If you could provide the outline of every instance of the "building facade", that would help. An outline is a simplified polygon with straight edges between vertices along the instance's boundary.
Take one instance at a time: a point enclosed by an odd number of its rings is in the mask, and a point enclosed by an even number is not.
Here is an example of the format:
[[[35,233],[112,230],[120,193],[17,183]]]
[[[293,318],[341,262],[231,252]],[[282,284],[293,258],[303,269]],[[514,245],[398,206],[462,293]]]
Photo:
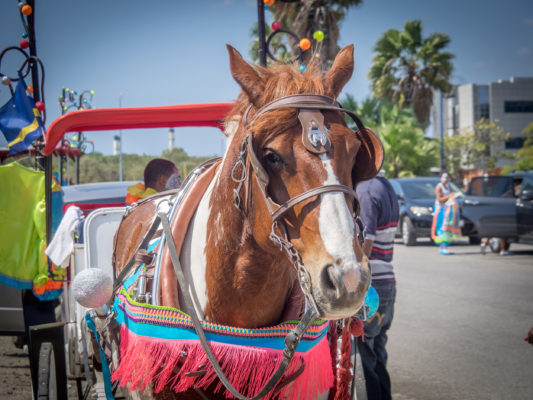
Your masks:
[[[453,136],[472,128],[477,120],[483,118],[493,121],[497,120],[500,127],[510,134],[510,139],[505,142],[505,151],[515,152],[522,147],[525,138],[523,131],[527,125],[533,121],[533,77],[523,78],[511,78],[505,81],[500,80],[486,85],[468,84],[460,85],[455,87],[452,94],[443,96],[440,92],[434,92],[432,113],[433,123],[433,137],[440,137],[441,127],[444,135]]]

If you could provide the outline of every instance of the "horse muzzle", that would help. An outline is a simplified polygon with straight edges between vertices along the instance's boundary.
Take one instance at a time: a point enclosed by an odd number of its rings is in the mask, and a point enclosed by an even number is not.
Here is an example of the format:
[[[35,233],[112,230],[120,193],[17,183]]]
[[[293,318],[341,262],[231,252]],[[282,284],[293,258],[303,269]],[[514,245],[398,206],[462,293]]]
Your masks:
[[[370,285],[370,273],[366,258],[360,263],[356,261],[351,261],[341,264],[329,264],[322,268],[318,284],[314,286],[313,294],[315,297],[320,313],[327,319],[337,319],[349,317],[355,315],[363,305],[366,293]]]

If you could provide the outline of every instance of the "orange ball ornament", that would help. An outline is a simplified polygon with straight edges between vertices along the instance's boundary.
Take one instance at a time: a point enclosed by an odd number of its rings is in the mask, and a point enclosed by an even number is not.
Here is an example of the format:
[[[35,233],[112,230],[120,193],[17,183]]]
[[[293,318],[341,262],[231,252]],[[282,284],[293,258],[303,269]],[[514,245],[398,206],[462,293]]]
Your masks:
[[[309,39],[305,38],[304,38],[300,40],[299,45],[300,48],[305,51],[309,49],[311,47],[311,43]]]
[[[275,0],[264,0],[264,4],[268,6],[272,6],[274,4]]]
[[[28,91],[33,94],[34,90],[32,86],[27,86]]]
[[[21,11],[24,15],[28,16],[32,14],[32,10],[33,11],[31,6],[26,4],[27,5],[22,6]]]

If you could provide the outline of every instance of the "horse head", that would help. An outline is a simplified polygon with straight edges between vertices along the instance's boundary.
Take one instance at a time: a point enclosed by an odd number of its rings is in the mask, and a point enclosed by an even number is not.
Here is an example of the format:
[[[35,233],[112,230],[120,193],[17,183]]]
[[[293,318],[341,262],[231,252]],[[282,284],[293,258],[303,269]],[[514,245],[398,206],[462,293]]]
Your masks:
[[[211,211],[206,246],[208,303],[206,313],[210,318],[243,326],[258,326],[278,322],[296,279],[300,279],[322,318],[337,319],[354,315],[363,304],[370,282],[369,264],[358,241],[354,220],[358,204],[353,191],[358,182],[375,176],[382,163],[383,153],[379,139],[356,118],[359,129],[356,134],[347,127],[343,111],[335,100],[353,73],[353,46],[345,47],[337,56],[330,70],[324,76],[318,65],[311,65],[303,72],[292,66],[280,65],[268,69],[249,65],[233,47],[228,46],[231,74],[243,90],[226,122],[229,144],[210,203]],[[221,287],[231,290],[231,294],[222,292]]]

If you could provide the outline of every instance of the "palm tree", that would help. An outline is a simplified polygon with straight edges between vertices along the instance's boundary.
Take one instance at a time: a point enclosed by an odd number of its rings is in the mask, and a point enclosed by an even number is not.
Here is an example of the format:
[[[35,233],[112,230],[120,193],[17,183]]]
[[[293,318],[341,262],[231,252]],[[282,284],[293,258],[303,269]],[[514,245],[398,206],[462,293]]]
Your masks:
[[[423,176],[430,172],[430,168],[437,165],[438,155],[438,147],[436,142],[425,138],[423,127],[416,119],[412,107],[400,109],[398,105],[386,99],[366,98],[359,106],[351,95],[347,95],[342,102],[343,108],[353,111],[361,118],[365,125],[374,130],[380,138],[383,144],[385,152],[385,158],[383,168],[386,172],[386,176],[390,178],[394,177]],[[355,124],[351,123],[351,128],[356,129]]]
[[[297,35],[299,39],[306,38],[310,39],[312,43],[312,48],[304,54],[304,61],[307,63],[311,54],[316,54],[322,64],[326,64],[334,59],[339,49],[337,43],[339,36],[339,25],[349,9],[362,4],[363,0],[307,0],[304,2],[287,2],[279,1],[267,9],[273,14],[274,19],[280,21],[285,28],[291,30]],[[287,40],[292,50],[292,57],[296,57],[298,53],[298,44],[292,37],[288,37]],[[312,40],[314,32],[318,30],[324,31],[324,37],[323,41],[319,42]]]
[[[443,50],[450,42],[449,36],[443,33],[433,33],[424,40],[422,36],[422,22],[418,20],[405,22],[403,31],[392,29],[387,30],[378,40],[374,48],[375,53],[369,75],[374,96],[380,98],[389,98],[403,107],[413,106],[418,121],[425,124],[429,122],[429,114],[432,103],[432,88],[447,93],[453,88],[449,81],[453,67],[451,61],[455,56],[451,53]]]
[[[417,122],[412,112],[410,117],[402,116],[402,111],[396,105],[390,110],[384,110],[384,114],[379,126],[376,128],[382,141],[384,147],[386,158],[383,168],[384,168],[388,177],[397,177],[420,176],[428,175],[430,168],[437,165],[438,158],[437,143],[424,137],[424,131]]]

